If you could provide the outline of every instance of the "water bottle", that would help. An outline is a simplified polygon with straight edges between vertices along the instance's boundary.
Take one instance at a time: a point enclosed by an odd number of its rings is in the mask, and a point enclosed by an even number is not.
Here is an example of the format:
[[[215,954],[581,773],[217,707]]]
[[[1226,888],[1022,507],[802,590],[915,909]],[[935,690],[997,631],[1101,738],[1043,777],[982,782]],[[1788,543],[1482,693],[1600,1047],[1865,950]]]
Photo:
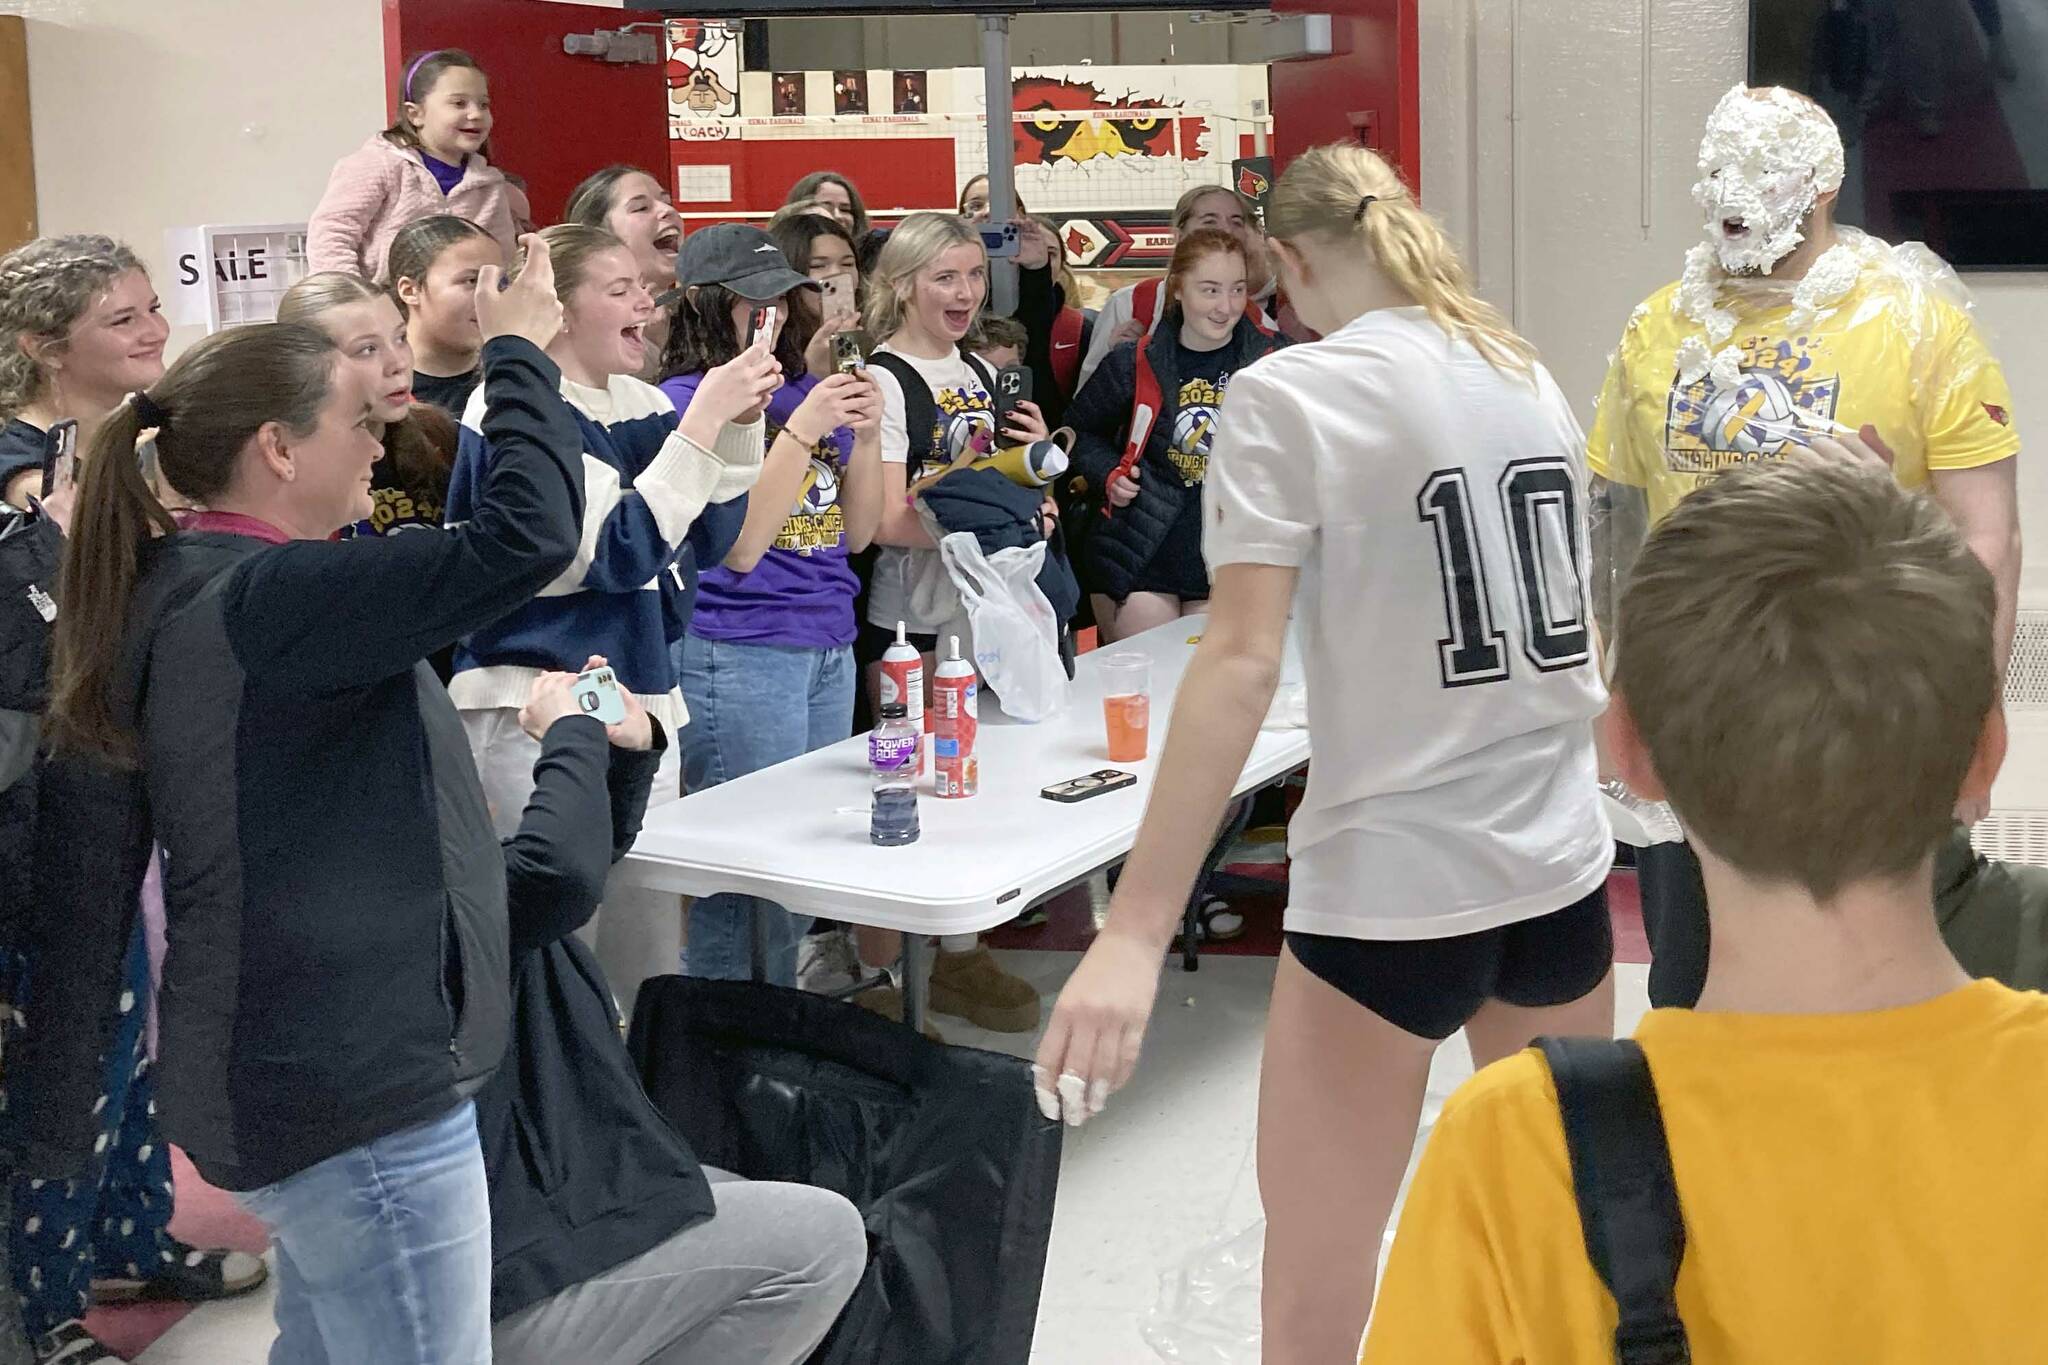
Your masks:
[[[900,846],[918,840],[920,832],[915,784],[920,732],[908,718],[905,703],[892,700],[881,705],[881,722],[869,735],[869,751],[872,788],[871,843],[883,846]]]

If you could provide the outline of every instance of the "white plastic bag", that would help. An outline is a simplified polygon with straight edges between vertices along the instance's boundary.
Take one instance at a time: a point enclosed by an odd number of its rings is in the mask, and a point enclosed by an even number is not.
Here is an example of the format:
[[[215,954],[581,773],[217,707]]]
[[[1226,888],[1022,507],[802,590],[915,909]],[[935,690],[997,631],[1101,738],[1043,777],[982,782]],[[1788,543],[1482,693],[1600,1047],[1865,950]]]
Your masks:
[[[1035,580],[1043,564],[1047,544],[1007,548],[987,557],[973,533],[957,532],[943,538],[939,551],[970,618],[974,664],[1006,715],[1021,722],[1036,723],[1056,715],[1068,704],[1071,685],[1058,651],[1060,621]]]

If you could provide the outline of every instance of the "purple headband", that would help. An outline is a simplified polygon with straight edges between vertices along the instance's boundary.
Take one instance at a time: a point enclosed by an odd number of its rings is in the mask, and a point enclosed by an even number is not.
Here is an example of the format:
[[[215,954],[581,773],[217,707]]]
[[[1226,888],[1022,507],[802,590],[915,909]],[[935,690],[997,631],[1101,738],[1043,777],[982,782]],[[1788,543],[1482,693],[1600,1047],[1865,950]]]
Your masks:
[[[433,57],[440,55],[441,49],[421,54],[416,58],[406,72],[401,89],[404,102],[413,102],[412,89],[412,82],[420,66]]]

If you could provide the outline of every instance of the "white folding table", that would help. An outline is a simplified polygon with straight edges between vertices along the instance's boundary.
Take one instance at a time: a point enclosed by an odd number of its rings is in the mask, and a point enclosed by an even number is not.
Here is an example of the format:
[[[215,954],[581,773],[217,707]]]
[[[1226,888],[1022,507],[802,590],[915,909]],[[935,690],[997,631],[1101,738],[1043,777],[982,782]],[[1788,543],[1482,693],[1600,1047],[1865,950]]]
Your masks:
[[[941,800],[932,795],[929,767],[920,789],[921,838],[908,846],[878,847],[869,842],[869,775],[865,734],[661,806],[652,812],[619,873],[632,884],[693,896],[730,892],[760,896],[797,913],[904,931],[906,1019],[923,1027],[927,936],[972,933],[995,927],[1124,858],[1133,844],[1163,747],[1174,698],[1206,619],[1190,616],[1122,642],[1107,652],[1134,651],[1152,659],[1151,739],[1147,760],[1117,765],[1108,761],[1098,652],[1079,656],[1071,704],[1058,717],[1034,726],[1012,722],[985,698],[978,731],[979,793],[972,798]],[[1298,727],[1262,729],[1233,792],[1252,792],[1303,766],[1309,759],[1308,733]],[[1137,774],[1135,786],[1081,802],[1062,805],[1039,795],[1048,786],[1111,766]],[[1298,656],[1290,636],[1279,695],[1287,700],[1301,682]]]

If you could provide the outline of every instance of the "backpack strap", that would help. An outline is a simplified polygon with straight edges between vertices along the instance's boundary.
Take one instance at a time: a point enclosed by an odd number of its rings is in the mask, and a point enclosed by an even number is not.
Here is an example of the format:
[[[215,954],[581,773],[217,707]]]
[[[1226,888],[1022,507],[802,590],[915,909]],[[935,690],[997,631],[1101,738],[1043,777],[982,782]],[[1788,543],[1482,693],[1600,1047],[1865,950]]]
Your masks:
[[[1654,1083],[1641,1047],[1631,1039],[1536,1038],[1550,1069],[1558,1096],[1585,1245],[1592,1264],[1617,1303],[1616,1358],[1619,1365],[1689,1365],[1689,1341],[1676,1306],[1675,1287],[1686,1244],[1683,1219]]]
[[[1132,299],[1133,319],[1143,324],[1147,338],[1155,331],[1165,311],[1163,306],[1164,276],[1153,276],[1141,281],[1134,287]]]
[[[907,360],[891,352],[877,351],[867,358],[870,365],[886,370],[896,378],[903,396],[905,412],[905,429],[909,443],[905,463],[913,483],[919,467],[930,459],[942,459],[936,400],[924,378]]]
[[[1141,460],[1146,445],[1163,406],[1163,390],[1149,355],[1149,342],[1141,341],[1135,345],[1133,403],[1125,451],[1103,486],[1103,511],[1105,518],[1113,516],[1113,509],[1107,498],[1107,486],[1120,476],[1128,476]]]
[[[996,376],[994,368],[986,359],[977,353],[963,349],[960,354],[974,372],[993,402],[996,386]]]

